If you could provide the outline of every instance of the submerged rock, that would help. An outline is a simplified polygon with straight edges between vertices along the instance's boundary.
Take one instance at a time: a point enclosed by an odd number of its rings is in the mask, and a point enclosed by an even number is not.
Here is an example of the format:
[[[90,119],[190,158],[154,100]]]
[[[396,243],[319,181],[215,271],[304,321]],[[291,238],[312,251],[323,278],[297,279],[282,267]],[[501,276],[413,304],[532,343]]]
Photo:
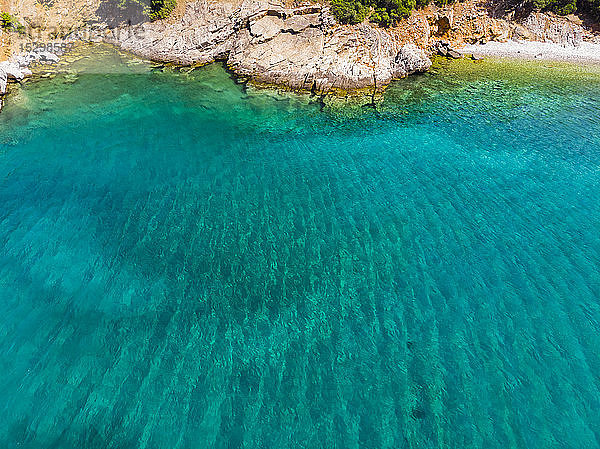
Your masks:
[[[32,72],[29,68],[30,65],[37,62],[53,63],[58,61],[58,57],[52,53],[43,51],[37,52],[32,52],[13,56],[10,60],[6,61],[0,62],[0,97],[6,94],[8,81],[12,80],[20,82],[26,77],[31,76]],[[0,111],[2,107],[2,102],[0,98]]]
[[[459,52],[453,49],[449,49],[447,53],[449,58],[458,59],[462,57],[462,54]]]
[[[230,68],[236,73],[262,83],[282,85],[292,88],[321,92],[370,88],[381,89],[392,80],[413,73],[427,70],[432,64],[424,52],[413,45],[402,46],[385,30],[365,24],[354,26],[337,26],[328,8],[317,5],[297,8],[286,8],[261,1],[247,1],[237,8],[225,3],[213,4],[202,0],[187,5],[185,15],[175,23],[157,22],[113,30],[108,40],[127,50],[152,60],[182,64],[203,64],[218,60],[225,60]]]
[[[452,48],[448,42],[444,41],[437,41],[433,46],[433,51],[442,56],[454,59],[462,58],[462,54],[458,51]]]
[[[20,66],[12,62],[6,61],[0,63],[0,112],[3,105],[3,98],[7,91],[8,82],[10,79],[19,81],[23,79],[28,74],[22,70]]]
[[[0,69],[0,95],[4,95],[6,93],[8,76],[6,72],[1,68]]]
[[[31,74],[29,70],[24,68],[22,69],[20,65],[14,63],[9,61],[4,62],[0,63],[0,71],[4,73],[6,78],[15,80],[20,81],[24,79],[26,75],[27,76]]]
[[[59,57],[55,54],[47,51],[37,52],[38,58],[38,60],[44,62],[55,63],[59,61]]]

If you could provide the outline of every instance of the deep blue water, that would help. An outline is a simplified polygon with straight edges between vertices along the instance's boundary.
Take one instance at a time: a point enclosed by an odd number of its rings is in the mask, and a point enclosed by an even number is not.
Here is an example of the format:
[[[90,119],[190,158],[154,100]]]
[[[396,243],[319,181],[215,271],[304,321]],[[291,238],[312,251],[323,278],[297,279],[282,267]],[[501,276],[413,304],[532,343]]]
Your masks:
[[[0,447],[33,449],[325,448],[600,448],[600,73],[597,69],[535,64],[458,62],[393,84],[377,108],[323,106],[319,99],[244,88],[216,64],[186,73],[127,64],[109,53],[74,64],[80,75],[66,74],[28,85],[10,97],[0,121]]]

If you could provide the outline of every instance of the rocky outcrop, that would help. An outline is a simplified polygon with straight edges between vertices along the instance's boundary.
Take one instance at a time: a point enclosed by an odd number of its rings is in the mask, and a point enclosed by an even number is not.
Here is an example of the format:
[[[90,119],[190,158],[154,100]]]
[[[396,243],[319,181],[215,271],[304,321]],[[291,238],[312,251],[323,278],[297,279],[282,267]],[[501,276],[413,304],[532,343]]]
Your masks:
[[[251,30],[242,30],[236,38],[228,59],[228,65],[236,73],[251,77],[260,82],[286,85],[292,88],[324,92],[332,90],[346,90],[385,86],[394,78],[399,78],[415,72],[428,70],[430,64],[424,53],[412,45],[399,48],[388,34],[384,31],[364,25],[356,27],[339,27],[328,33],[316,26],[311,26],[297,33],[282,32],[284,24],[276,34],[269,39],[264,36],[253,36]]]
[[[28,68],[22,67],[18,64],[14,62],[10,61],[4,61],[0,63],[0,110],[2,109],[4,96],[6,94],[9,80],[17,81],[21,81],[27,76],[31,75],[32,73]]]
[[[450,43],[446,41],[436,41],[432,46],[432,48],[438,55],[453,59],[458,59],[462,57],[462,54],[458,51],[450,46]]]
[[[8,79],[8,75],[7,72],[0,67],[0,97],[6,93]],[[0,102],[0,106],[1,108],[1,104]]]
[[[327,8],[318,5],[295,8],[288,8],[259,1],[247,1],[237,8],[225,3],[209,3],[204,0],[188,4],[182,19],[171,23],[164,22],[150,23],[114,30],[108,40],[131,52],[153,60],[183,64],[202,64],[224,59],[235,73],[262,83],[281,85],[295,89],[310,90],[317,92],[340,91],[370,88],[381,89],[393,79],[404,77],[412,73],[426,71],[431,63],[423,51],[413,45],[401,45],[385,30],[366,24],[354,26],[338,26]]]
[[[566,46],[579,46],[583,41],[585,33],[585,29],[579,24],[564,18],[552,16],[542,13],[532,13],[523,20],[522,25],[526,31],[523,36],[519,36],[519,30],[513,33],[513,36],[520,37],[524,40],[530,40],[544,42],[551,42]]]
[[[533,12],[523,15],[517,15],[515,11],[507,13],[503,8],[492,10],[494,3],[481,0],[467,0],[452,3],[442,7],[436,6],[434,2],[424,8],[413,11],[410,17],[400,23],[391,31],[399,42],[413,42],[433,53],[445,54],[444,49],[440,52],[439,41],[448,42],[450,47],[458,48],[466,44],[475,44],[493,41],[504,42],[512,40],[554,43],[567,47],[577,47],[586,41],[595,41],[600,39],[591,29],[585,27],[581,20],[573,16],[557,16],[549,13]]]
[[[173,63],[184,65],[208,63],[218,59],[224,59],[231,49],[232,39],[236,31],[241,25],[238,11],[234,11],[233,7],[227,3],[218,3],[210,5],[206,2],[189,3],[182,19],[173,23],[162,21],[141,24],[136,26],[116,28],[106,39],[126,50],[151,60]]]
[[[1,111],[3,97],[7,91],[8,82],[12,80],[19,82],[25,78],[32,75],[32,72],[29,67],[33,64],[38,63],[53,63],[58,62],[58,56],[52,53],[45,51],[39,51],[14,56],[7,61],[0,62],[0,109]]]

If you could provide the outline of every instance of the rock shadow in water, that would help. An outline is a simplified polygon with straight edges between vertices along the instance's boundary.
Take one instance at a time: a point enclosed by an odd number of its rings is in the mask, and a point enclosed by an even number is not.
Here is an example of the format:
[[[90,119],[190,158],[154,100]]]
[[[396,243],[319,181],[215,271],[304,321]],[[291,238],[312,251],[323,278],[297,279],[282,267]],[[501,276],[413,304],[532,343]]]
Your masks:
[[[145,12],[150,6],[150,0],[128,1],[110,0],[102,1],[96,11],[96,14],[100,20],[104,22],[110,27],[117,27],[124,24],[135,25],[148,20],[148,17]]]

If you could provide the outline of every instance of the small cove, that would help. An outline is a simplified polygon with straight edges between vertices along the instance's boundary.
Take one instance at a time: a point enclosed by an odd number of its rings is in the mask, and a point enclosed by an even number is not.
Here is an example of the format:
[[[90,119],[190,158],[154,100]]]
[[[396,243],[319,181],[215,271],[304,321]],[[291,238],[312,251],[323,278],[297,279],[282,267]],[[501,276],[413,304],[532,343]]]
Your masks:
[[[438,62],[431,73],[393,82],[376,108],[331,107],[314,97],[251,88],[237,82],[218,63],[189,71],[159,68],[103,48],[65,67],[54,78],[27,84],[10,95],[0,116],[0,364],[0,446],[26,448],[232,448],[236,447],[485,448],[595,448],[600,436],[600,141],[600,75],[598,68],[536,62]]]

